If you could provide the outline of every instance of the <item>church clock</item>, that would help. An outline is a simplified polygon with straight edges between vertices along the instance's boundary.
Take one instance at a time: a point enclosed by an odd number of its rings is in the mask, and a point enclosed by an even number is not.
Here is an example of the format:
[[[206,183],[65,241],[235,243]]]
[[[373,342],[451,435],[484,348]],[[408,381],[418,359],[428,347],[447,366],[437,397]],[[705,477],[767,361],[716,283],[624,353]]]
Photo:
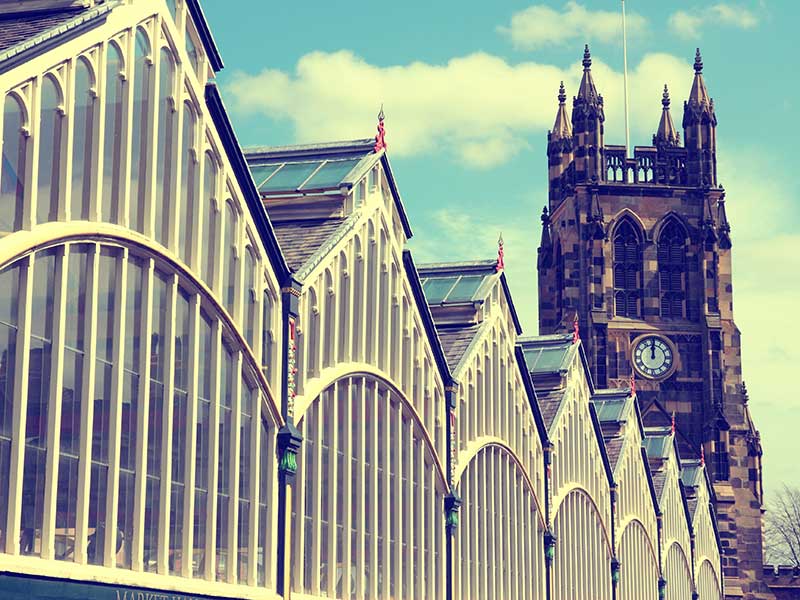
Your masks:
[[[676,351],[674,345],[666,338],[656,335],[645,335],[636,339],[633,345],[632,362],[637,372],[648,379],[664,379],[673,373],[676,365]]]

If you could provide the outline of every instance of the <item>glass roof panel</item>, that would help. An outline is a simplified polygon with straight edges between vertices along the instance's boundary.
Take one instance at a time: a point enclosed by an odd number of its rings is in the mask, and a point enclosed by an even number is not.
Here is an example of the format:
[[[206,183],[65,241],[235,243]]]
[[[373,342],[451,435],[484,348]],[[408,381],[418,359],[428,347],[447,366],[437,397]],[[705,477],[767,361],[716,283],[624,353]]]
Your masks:
[[[259,191],[296,190],[320,165],[322,161],[314,161],[316,162],[292,163],[287,163],[270,178],[259,187]]]
[[[465,302],[471,300],[475,293],[477,291],[484,279],[484,276],[479,275],[475,276],[462,276],[461,278],[447,297],[446,302]]]
[[[342,180],[361,159],[351,159],[349,160],[328,161],[301,187],[304,189],[320,189],[337,187]]]
[[[446,277],[442,278],[431,278],[424,289],[427,299],[429,303],[441,303],[456,282],[457,277]]]
[[[601,401],[599,402],[594,402],[597,412],[598,419],[603,422],[612,421],[618,421],[622,420],[623,413],[627,403],[623,401]]]
[[[647,455],[651,457],[666,458],[669,454],[669,443],[671,438],[667,436],[648,436],[644,438],[643,442]]]
[[[281,164],[273,164],[269,165],[265,165],[255,166],[251,168],[251,173],[257,188],[260,188],[261,184],[281,166]]]
[[[564,354],[568,347],[561,346],[538,348],[526,351],[525,354],[529,369],[533,372],[555,372],[560,369]]]

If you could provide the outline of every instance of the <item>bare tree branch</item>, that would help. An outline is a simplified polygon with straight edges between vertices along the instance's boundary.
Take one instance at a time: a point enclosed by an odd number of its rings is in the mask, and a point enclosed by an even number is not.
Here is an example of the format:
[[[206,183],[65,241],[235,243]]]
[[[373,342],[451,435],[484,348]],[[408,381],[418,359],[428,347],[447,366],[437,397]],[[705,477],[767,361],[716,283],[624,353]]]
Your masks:
[[[792,487],[784,484],[773,500],[768,503],[764,530],[766,558],[767,562],[773,564],[789,565],[800,568],[800,488]]]

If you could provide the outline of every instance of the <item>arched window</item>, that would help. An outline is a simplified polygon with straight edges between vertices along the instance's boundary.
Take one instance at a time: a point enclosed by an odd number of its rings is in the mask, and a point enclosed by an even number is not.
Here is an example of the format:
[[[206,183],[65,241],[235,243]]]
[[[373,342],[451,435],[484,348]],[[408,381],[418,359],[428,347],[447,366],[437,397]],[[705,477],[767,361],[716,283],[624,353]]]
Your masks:
[[[617,228],[614,235],[613,260],[613,270],[615,301],[615,311],[617,316],[635,318],[640,317],[642,259],[640,239],[632,224],[625,219]]]
[[[86,59],[81,58],[76,62],[75,77],[75,98],[72,118],[74,127],[73,136],[71,202],[71,220],[85,220],[89,218],[92,183],[91,175],[93,164],[92,156],[94,141],[95,102],[96,94],[93,88],[93,76],[91,67]]]
[[[563,298],[565,294],[564,281],[564,258],[563,256],[560,242],[558,242],[556,248],[555,260],[556,276],[555,301],[557,323],[561,323],[563,320]]]
[[[87,562],[148,571],[229,581],[239,573],[239,584],[271,585],[270,566],[275,562],[271,502],[276,484],[274,411],[261,408],[269,398],[255,375],[258,366],[250,352],[229,329],[231,324],[184,274],[168,271],[168,261],[110,243],[72,243],[33,252],[0,270],[0,482],[0,554],[16,543],[16,553],[72,561],[83,555]],[[15,436],[13,390],[25,381],[29,389],[23,400],[24,432]],[[29,348],[24,361],[14,360],[22,346]],[[183,546],[189,528],[193,528],[192,546]],[[63,373],[59,389],[53,387],[56,372]],[[9,520],[16,539],[6,539]],[[194,486],[194,503],[188,501],[189,484]],[[106,509],[117,507],[114,521]],[[149,366],[149,380],[140,379]]]
[[[352,306],[350,296],[350,274],[348,270],[348,263],[346,254],[342,250],[339,257],[339,290],[340,296],[337,328],[339,332],[338,355],[339,362],[346,362],[348,357],[349,347],[349,334],[351,333],[349,325],[350,319],[349,319]]]
[[[174,104],[174,77],[175,67],[171,52],[166,48],[162,48],[160,55],[160,60],[158,112],[157,153],[156,178],[156,197],[154,202],[155,222],[155,239],[165,246],[170,244],[170,228],[174,218],[172,191],[173,173],[173,158],[175,109]],[[183,228],[184,222],[180,222],[179,227]]]
[[[217,169],[216,162],[210,153],[206,153],[204,171],[204,206],[203,231],[201,247],[201,270],[203,278],[209,287],[213,289],[215,281],[215,265],[217,258],[217,246],[219,215],[219,210],[217,202]]]
[[[230,199],[226,204],[224,251],[226,259],[225,264],[224,300],[226,308],[232,316],[235,312],[236,291],[238,268],[238,213]]]
[[[309,288],[308,295],[308,312],[307,341],[305,345],[308,352],[308,372],[310,377],[314,377],[318,375],[320,370],[320,352],[321,348],[320,327],[320,309],[314,288]]]
[[[355,236],[354,241],[353,309],[352,340],[352,358],[356,361],[363,361],[363,356],[364,307],[364,266],[365,258],[363,254],[362,246],[360,236]]]
[[[141,29],[137,29],[135,44],[133,107],[132,108],[133,116],[131,132],[131,162],[129,212],[129,227],[143,233],[144,229],[144,223],[145,203],[147,195],[147,172],[149,136],[149,121],[151,110],[151,82],[150,45],[145,32]]]
[[[103,182],[101,194],[101,220],[109,222],[116,222],[120,219],[119,206],[121,201],[120,190],[121,180],[120,176],[123,128],[122,126],[125,80],[122,75],[123,61],[119,48],[113,43],[108,45],[106,65],[105,98],[105,122],[104,143]]]
[[[326,270],[324,278],[324,284],[323,295],[324,303],[323,320],[324,324],[323,353],[323,358],[322,363],[323,367],[329,367],[334,365],[336,361],[336,347],[335,343],[337,327],[336,323],[337,319],[336,310],[336,291],[334,287],[334,281],[330,271]]]
[[[682,226],[675,220],[671,220],[661,231],[658,241],[658,265],[660,292],[660,306],[661,316],[667,318],[681,318],[685,317],[686,281],[687,262],[686,257],[686,233]]]
[[[273,300],[271,292],[266,282],[264,282],[264,289],[262,301],[262,312],[263,316],[262,323],[262,354],[261,358],[262,368],[264,375],[271,384],[275,383],[274,379],[276,367],[274,363],[274,356],[273,347],[275,338],[273,329],[274,327],[272,315],[273,307]]]
[[[59,86],[54,77],[47,75],[42,79],[41,94],[41,104],[39,126],[39,145],[37,207],[37,222],[41,223],[58,220],[59,181],[61,164],[61,146],[63,131],[63,123],[62,96]]]
[[[25,180],[27,141],[27,134],[25,130],[25,111],[19,100],[13,95],[7,95],[4,102],[2,152],[2,171],[0,171],[0,231],[7,232],[19,230],[22,225],[23,206],[25,194]]]
[[[196,128],[196,121],[195,112],[189,103],[184,103],[182,142],[181,144],[182,152],[181,195],[180,206],[180,217],[178,225],[178,251],[184,259],[187,264],[192,264],[193,226],[196,214],[197,175]],[[203,238],[201,245],[207,244],[209,238]],[[213,181],[209,183],[213,187]],[[211,177],[215,177],[212,172]]]
[[[256,258],[252,247],[248,245],[244,256],[245,260],[244,269],[245,287],[244,292],[245,296],[244,317],[243,321],[245,338],[252,349],[255,349],[255,333],[256,317],[257,293],[255,288],[257,264]]]
[[[323,391],[298,422],[304,438],[303,448],[298,458],[297,486],[293,498],[297,521],[295,542],[292,546],[294,571],[293,588],[296,593],[333,598],[440,598],[445,594],[439,574],[445,571],[445,530],[441,515],[444,491],[443,480],[422,428],[400,395],[380,381],[367,376],[355,376],[341,379]]]

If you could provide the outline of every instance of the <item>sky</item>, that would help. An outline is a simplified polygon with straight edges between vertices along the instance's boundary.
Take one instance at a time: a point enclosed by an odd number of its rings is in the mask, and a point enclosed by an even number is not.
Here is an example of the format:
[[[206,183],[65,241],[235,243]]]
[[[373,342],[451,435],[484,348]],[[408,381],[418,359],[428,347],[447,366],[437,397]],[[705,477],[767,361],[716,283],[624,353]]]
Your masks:
[[[591,45],[594,79],[606,103],[605,141],[624,145],[624,123],[620,3],[614,0],[544,1],[405,0],[401,2],[322,1],[286,2],[204,0],[204,9],[226,66],[217,78],[241,145],[276,145],[372,137],[380,104],[384,105],[389,156],[414,233],[410,246],[417,262],[495,257],[500,232],[505,240],[506,273],[526,334],[537,334],[535,257],[541,231],[539,217],[547,196],[546,135],[555,118],[558,84],[562,79],[571,97],[578,86],[584,42]],[[648,145],[660,119],[662,86],[669,84],[677,126],[692,79],[695,47],[701,47],[706,81],[718,114],[718,176],[727,193],[727,208],[732,227],[735,319],[742,333],[744,378],[749,389],[751,413],[762,434],[766,499],[784,483],[800,487],[800,394],[794,390],[800,357],[800,327],[796,310],[800,295],[800,193],[794,179],[794,159],[798,154],[800,81],[794,44],[800,7],[794,0],[674,1],[627,0],[631,144]]]

